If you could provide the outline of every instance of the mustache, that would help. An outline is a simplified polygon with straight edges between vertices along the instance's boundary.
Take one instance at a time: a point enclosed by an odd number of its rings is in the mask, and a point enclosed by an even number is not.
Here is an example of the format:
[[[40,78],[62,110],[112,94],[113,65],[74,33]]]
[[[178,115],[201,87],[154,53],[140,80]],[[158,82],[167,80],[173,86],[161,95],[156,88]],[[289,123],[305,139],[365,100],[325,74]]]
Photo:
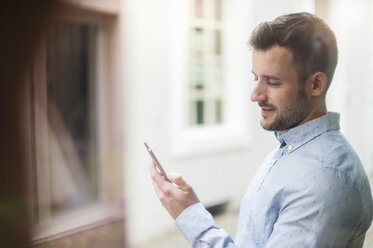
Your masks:
[[[269,108],[275,108],[275,106],[266,102],[261,101],[257,103],[259,104],[258,105],[262,108],[264,107]]]

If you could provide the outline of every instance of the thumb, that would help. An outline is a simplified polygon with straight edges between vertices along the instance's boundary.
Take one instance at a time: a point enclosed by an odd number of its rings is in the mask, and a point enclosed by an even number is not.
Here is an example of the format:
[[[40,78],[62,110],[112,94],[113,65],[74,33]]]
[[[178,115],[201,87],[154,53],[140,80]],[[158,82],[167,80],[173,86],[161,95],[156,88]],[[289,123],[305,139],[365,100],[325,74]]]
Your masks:
[[[185,191],[189,191],[191,187],[188,184],[182,177],[182,176],[176,173],[170,173],[167,175],[171,182],[177,185],[181,190]]]

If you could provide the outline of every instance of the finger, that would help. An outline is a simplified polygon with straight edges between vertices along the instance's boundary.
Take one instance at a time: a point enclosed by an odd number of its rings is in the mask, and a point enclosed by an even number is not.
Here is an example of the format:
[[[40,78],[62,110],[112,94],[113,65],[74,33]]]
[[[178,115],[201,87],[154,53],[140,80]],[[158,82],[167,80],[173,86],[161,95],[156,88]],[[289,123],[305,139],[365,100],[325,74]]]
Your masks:
[[[152,160],[149,164],[149,168],[151,179],[152,177],[153,182],[159,184],[161,181],[161,176],[156,169],[155,165],[153,161]]]
[[[161,176],[157,171],[155,167],[155,165],[153,161],[149,164],[150,175],[151,173],[152,183],[154,188],[157,196],[160,198],[163,196],[163,187],[164,189],[163,181]]]
[[[158,167],[155,163],[153,160],[150,165],[152,168],[150,169],[155,169],[150,171],[155,173],[156,173],[156,174],[161,176],[161,178],[169,183],[171,183],[171,182],[168,178],[166,174],[161,172]],[[153,176],[154,176],[154,174],[150,174]]]
[[[153,181],[153,186],[157,196],[159,198],[162,196],[162,192],[160,188],[159,189],[158,185],[156,185]]]
[[[161,177],[158,173],[157,178],[160,180],[154,179],[153,180],[153,186],[155,190],[157,196],[164,206],[168,200],[169,202],[170,196],[172,199],[175,192],[176,191],[174,191],[177,187],[172,184],[170,183],[172,182],[167,182],[163,179],[162,175]]]
[[[165,187],[166,180],[162,176],[158,171],[154,162],[153,160],[149,165],[149,169],[151,177],[154,183],[158,185],[160,187]]]
[[[189,191],[191,187],[190,186],[182,177],[182,176],[176,173],[170,173],[169,172],[168,177],[172,183],[176,184],[181,190],[185,191]]]

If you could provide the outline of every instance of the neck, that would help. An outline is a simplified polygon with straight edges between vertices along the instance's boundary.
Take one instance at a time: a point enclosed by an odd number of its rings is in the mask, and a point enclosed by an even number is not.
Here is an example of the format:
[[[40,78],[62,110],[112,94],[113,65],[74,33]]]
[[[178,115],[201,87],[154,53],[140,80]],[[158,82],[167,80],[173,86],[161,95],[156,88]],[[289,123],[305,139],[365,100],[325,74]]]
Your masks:
[[[304,119],[299,123],[295,126],[299,126],[307,122],[325,115],[328,113],[326,105],[325,100],[321,102],[320,102],[314,106]],[[285,129],[287,130],[282,130],[282,132],[286,132],[290,129]]]
[[[302,122],[298,124],[300,125],[309,121],[320,117],[327,114],[327,109],[325,101],[325,99],[322,99],[324,100],[320,102],[314,105],[314,106],[310,112]]]

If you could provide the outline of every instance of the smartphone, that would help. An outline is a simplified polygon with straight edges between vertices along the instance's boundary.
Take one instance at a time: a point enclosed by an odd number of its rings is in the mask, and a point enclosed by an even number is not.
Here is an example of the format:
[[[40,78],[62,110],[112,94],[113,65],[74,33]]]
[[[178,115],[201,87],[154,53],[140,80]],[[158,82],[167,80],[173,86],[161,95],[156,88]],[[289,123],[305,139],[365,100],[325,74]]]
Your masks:
[[[147,150],[152,158],[152,159],[156,165],[157,168],[162,177],[167,181],[170,182],[170,180],[169,180],[165,171],[159,162],[156,156],[155,155],[147,142],[144,142],[144,144]]]

